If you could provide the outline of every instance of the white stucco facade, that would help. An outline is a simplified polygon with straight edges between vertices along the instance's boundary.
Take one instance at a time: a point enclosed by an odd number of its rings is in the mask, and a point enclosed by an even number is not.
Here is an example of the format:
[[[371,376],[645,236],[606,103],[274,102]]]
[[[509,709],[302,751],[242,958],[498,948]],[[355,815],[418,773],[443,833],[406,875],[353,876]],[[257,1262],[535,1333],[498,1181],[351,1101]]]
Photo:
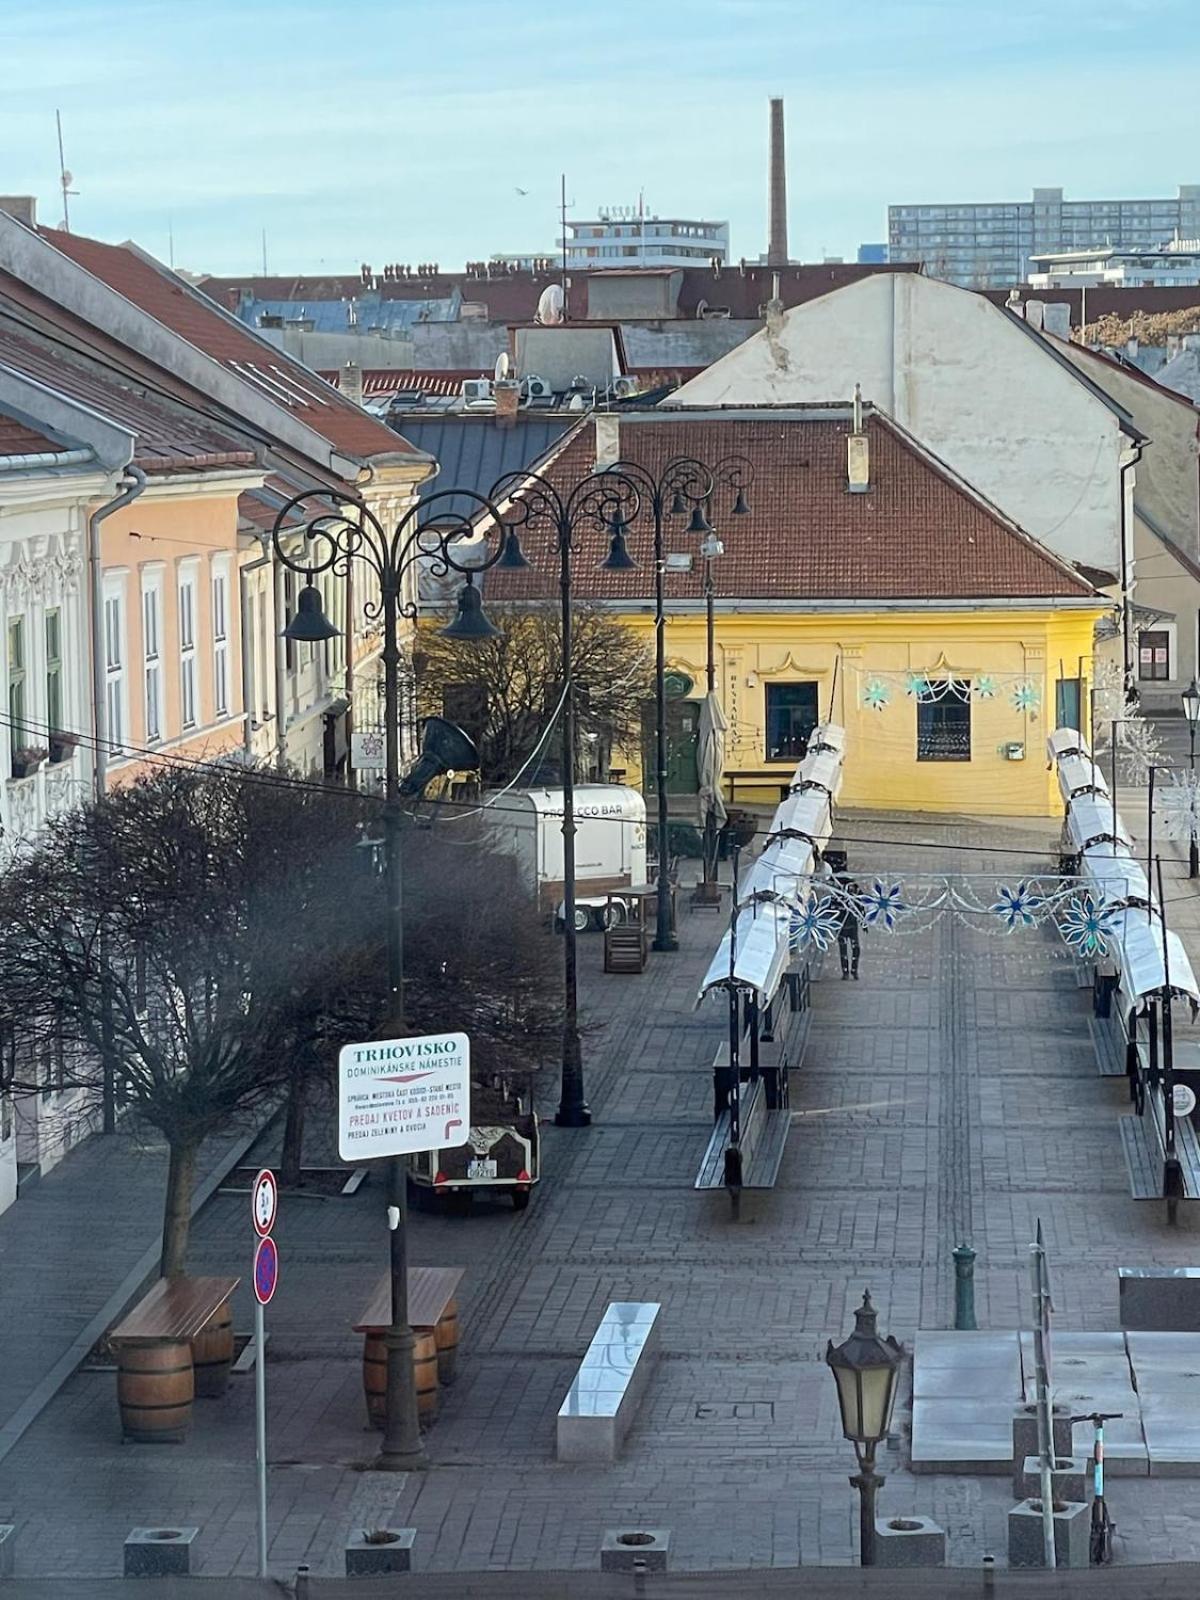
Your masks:
[[[1124,498],[1131,492],[1121,473],[1136,457],[1120,406],[1087,384],[1043,339],[1016,317],[974,293],[916,274],[878,274],[787,311],[769,314],[767,327],[678,390],[670,404],[697,406],[844,402],[860,384],[863,397],[888,413],[1006,514],[1056,553],[1121,578]]]

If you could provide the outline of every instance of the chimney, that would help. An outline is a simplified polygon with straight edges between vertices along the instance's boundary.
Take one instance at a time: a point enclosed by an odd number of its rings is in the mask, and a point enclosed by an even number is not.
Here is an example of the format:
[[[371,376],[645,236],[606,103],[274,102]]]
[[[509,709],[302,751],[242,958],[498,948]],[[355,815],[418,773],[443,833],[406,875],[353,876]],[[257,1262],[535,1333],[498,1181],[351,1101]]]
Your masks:
[[[362,407],[364,395],[363,373],[361,367],[353,361],[347,361],[341,372],[339,387],[342,394],[356,405]]]
[[[29,228],[36,228],[36,198],[32,196],[10,196],[0,195],[0,211],[9,215]]]
[[[618,414],[597,412],[594,415],[595,437],[595,470],[601,471],[616,464],[620,459],[620,419]]]
[[[861,386],[856,383],[853,398],[853,430],[847,437],[847,486],[850,493],[867,493],[870,487],[869,440],[864,428]]]
[[[515,423],[519,409],[520,384],[518,380],[510,378],[495,379],[492,388],[495,410],[496,426],[503,428],[512,427]]]
[[[785,266],[788,261],[786,177],[783,98],[771,98],[770,103],[769,206],[769,234],[767,260],[768,266]]]

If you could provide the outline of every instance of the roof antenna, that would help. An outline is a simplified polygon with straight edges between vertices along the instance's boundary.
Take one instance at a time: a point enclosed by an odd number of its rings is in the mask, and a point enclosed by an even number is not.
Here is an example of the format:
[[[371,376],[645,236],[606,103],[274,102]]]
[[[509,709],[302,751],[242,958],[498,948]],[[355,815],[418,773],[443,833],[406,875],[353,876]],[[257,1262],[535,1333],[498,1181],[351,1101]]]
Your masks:
[[[63,220],[61,225],[64,232],[70,233],[69,208],[69,197],[79,194],[69,186],[73,183],[73,175],[66,167],[65,162],[61,116],[61,111],[56,109],[56,119],[60,175],[60,184],[63,202]]]

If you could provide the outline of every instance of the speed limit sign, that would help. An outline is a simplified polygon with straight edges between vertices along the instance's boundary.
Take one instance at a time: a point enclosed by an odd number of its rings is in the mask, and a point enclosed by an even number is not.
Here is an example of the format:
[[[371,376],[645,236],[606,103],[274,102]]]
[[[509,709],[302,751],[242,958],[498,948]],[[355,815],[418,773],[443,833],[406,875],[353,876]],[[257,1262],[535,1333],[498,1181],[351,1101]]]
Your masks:
[[[262,1238],[267,1237],[272,1231],[278,1208],[278,1193],[276,1180],[272,1171],[265,1169],[260,1171],[254,1181],[251,1194],[252,1204],[252,1219],[256,1233]]]

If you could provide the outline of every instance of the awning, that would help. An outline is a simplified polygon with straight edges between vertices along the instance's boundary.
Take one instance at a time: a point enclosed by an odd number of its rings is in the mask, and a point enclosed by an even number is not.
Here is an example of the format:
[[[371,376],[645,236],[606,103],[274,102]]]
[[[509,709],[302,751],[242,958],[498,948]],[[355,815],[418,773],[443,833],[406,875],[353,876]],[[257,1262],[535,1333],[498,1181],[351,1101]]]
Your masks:
[[[1046,739],[1047,758],[1053,762],[1068,754],[1080,754],[1086,757],[1090,755],[1089,745],[1078,730],[1066,727],[1055,729]]]
[[[701,985],[697,999],[698,1004],[713,988],[733,986],[754,991],[763,1005],[769,1003],[779,986],[790,960],[789,932],[791,915],[790,908],[777,902],[762,901],[741,910],[736,919],[737,940],[735,965],[731,976],[730,965],[730,931],[726,931]]]
[[[1144,910],[1127,910],[1116,915],[1111,922],[1111,933],[1107,935],[1110,948],[1120,967],[1120,987],[1129,1011],[1164,987],[1166,980],[1163,957],[1163,932],[1160,920],[1148,916]],[[1178,936],[1168,930],[1166,937],[1171,995],[1184,996],[1200,1006],[1200,990],[1188,956]]]
[[[1153,904],[1153,897],[1144,870],[1126,849],[1108,842],[1083,851],[1080,860],[1080,876],[1083,881],[1097,887],[1111,903],[1128,903],[1145,907]]]
[[[796,833],[811,841],[817,849],[823,850],[832,835],[833,828],[829,797],[822,790],[815,789],[791,795],[781,803],[768,827],[768,845],[773,838],[786,833]]]
[[[812,754],[824,751],[832,751],[844,755],[846,744],[846,733],[844,727],[832,722],[818,723],[809,734],[808,753]]]
[[[1088,757],[1076,754],[1069,754],[1061,757],[1058,762],[1058,781],[1063,799],[1068,802],[1076,795],[1091,792],[1107,796],[1109,790],[1102,768]]]
[[[844,774],[841,753],[827,750],[809,754],[799,766],[792,785],[802,790],[811,785],[825,790],[834,801],[840,792]]]
[[[774,836],[744,876],[738,892],[739,905],[758,895],[797,897],[803,880],[811,876],[815,863],[813,845],[806,839],[790,836]]]
[[[1115,828],[1112,803],[1106,798],[1099,798],[1093,795],[1080,795],[1069,803],[1066,821],[1069,834],[1077,849],[1081,850],[1095,842],[1114,839],[1121,844],[1131,847],[1134,841],[1117,814]]]

